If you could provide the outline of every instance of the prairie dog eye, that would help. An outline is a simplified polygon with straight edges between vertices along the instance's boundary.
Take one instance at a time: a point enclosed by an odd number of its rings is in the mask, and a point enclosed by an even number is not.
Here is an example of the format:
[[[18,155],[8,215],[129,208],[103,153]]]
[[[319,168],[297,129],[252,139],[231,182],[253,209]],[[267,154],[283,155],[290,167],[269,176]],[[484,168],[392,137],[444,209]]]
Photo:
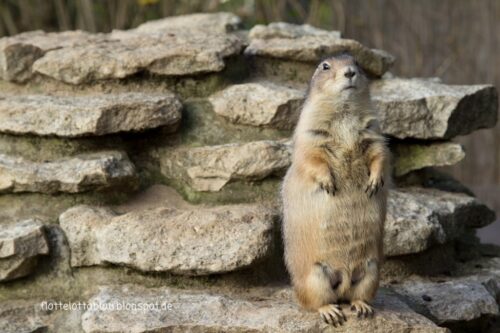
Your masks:
[[[325,70],[329,70],[331,68],[329,64],[325,62],[325,63],[322,64],[322,69]]]

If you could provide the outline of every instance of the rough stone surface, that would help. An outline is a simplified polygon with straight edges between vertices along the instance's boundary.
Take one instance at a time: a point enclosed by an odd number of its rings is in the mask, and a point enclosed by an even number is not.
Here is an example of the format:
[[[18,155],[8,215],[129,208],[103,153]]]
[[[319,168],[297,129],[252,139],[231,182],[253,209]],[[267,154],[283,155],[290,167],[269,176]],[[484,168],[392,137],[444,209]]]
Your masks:
[[[168,178],[175,179],[185,179],[194,190],[201,191],[218,191],[231,181],[240,180],[255,180],[262,179],[272,174],[283,173],[290,164],[291,148],[289,142],[265,140],[246,143],[240,143],[201,147],[175,148],[171,150],[165,150],[158,153],[162,174]]]
[[[47,332],[48,327],[39,317],[34,310],[35,306],[32,304],[29,306],[14,304],[16,302],[4,302],[0,304],[0,331],[3,333],[42,333]]]
[[[163,208],[149,209],[118,215],[109,209],[89,206],[76,206],[63,213],[59,218],[60,224],[67,236],[71,252],[71,265],[75,267],[110,263],[130,266],[143,271],[167,271],[177,274],[202,275],[227,272],[252,265],[265,257],[272,250],[272,237],[275,212],[256,205],[234,205],[209,208],[198,207],[191,209]]]
[[[217,21],[219,17],[205,14],[200,16],[208,18],[192,29],[183,29],[184,25],[191,20],[195,22],[193,16],[173,18],[155,22],[147,23],[136,29],[127,31],[114,31],[110,34],[104,36],[100,41],[83,45],[58,49],[48,52],[33,64],[34,71],[66,83],[75,84],[87,83],[98,80],[115,79],[121,79],[142,72],[148,72],[154,74],[171,76],[192,75],[210,72],[219,72],[225,68],[225,58],[239,54],[243,46],[243,42],[237,35],[220,31],[224,27],[229,27],[233,24],[224,19],[215,25],[208,22]]]
[[[136,29],[136,31],[149,33],[154,32],[161,32],[165,31],[169,32],[176,31],[185,31],[187,30],[194,33],[201,31],[209,31],[215,33],[222,33],[231,32],[237,30],[242,23],[240,18],[232,13],[222,12],[216,13],[200,13],[178,16],[164,18],[164,19],[149,21],[140,25]]]
[[[41,221],[35,219],[31,219],[15,223],[2,226],[0,230],[0,281],[7,281],[28,275],[33,271],[37,263],[38,256],[49,254],[49,249],[43,225]]]
[[[340,34],[334,30],[333,32],[323,31],[306,25],[302,26],[296,26],[291,24],[281,23],[272,23],[266,26],[258,25],[252,28],[249,34],[250,40],[250,44],[245,50],[245,54],[249,56],[257,56],[278,58],[288,60],[294,60],[304,62],[317,62],[326,56],[343,51],[348,51],[354,55],[362,67],[367,71],[377,76],[384,74],[394,61],[394,57],[383,51],[367,48],[358,42],[353,40],[340,38]]]
[[[59,303],[56,301],[41,300],[36,298],[27,300],[11,300],[0,303],[0,332],[5,333],[74,333],[83,333],[81,327],[81,315],[84,310],[78,309],[73,309],[70,311],[59,310],[53,311],[49,311],[42,306],[42,302],[53,303]]]
[[[160,310],[135,311],[131,310],[88,310],[82,316],[82,327],[86,333],[109,332],[132,332],[136,333],[158,331],[227,332],[340,332],[407,333],[447,332],[447,329],[436,326],[429,320],[413,311],[396,297],[386,292],[381,291],[375,300],[376,316],[370,320],[357,320],[348,309],[343,309],[348,318],[345,324],[336,328],[329,326],[321,321],[317,313],[302,311],[297,304],[290,299],[264,298],[249,300],[239,297],[162,288],[163,289],[147,289],[128,285],[121,287],[104,287],[89,301],[108,305],[122,303],[158,303]],[[167,310],[161,310],[162,303]]]
[[[261,39],[284,38],[294,39],[304,37],[309,37],[313,36],[337,39],[341,38],[341,33],[338,31],[328,31],[316,28],[308,24],[300,25],[292,24],[284,22],[275,22],[267,25],[256,25],[249,33],[249,37],[252,39]]]
[[[233,123],[256,126],[263,126],[284,129],[292,129],[298,120],[301,106],[304,98],[305,92],[303,91],[278,85],[270,82],[257,82],[234,85],[212,95],[209,100],[213,106],[214,112],[226,118]]]
[[[488,85],[447,85],[428,79],[410,79],[392,78],[374,81],[371,86],[372,98],[376,107],[380,111],[381,127],[384,133],[398,138],[437,139],[450,138],[460,135],[464,135],[478,129],[494,127],[497,120],[498,94],[494,86]]]
[[[63,192],[74,193],[120,186],[129,185],[134,188],[137,178],[135,167],[130,161],[125,153],[117,151],[104,152],[79,155],[69,158],[47,162],[33,162],[20,157],[0,153],[0,192],[27,192],[50,193]]]
[[[162,94],[129,93],[115,94],[98,94],[83,96],[64,97],[60,96],[36,95],[0,96],[0,132],[20,134],[53,135],[67,137],[71,137],[107,134],[126,131],[139,131],[162,126],[175,129],[181,118],[181,103],[174,94],[166,92]]]
[[[245,143],[238,143],[199,147],[182,147],[157,150],[153,155],[159,160],[162,174],[169,179],[182,180],[196,191],[205,191],[214,192],[222,190],[229,183],[235,181],[250,181],[259,180],[274,174],[278,174],[284,171],[291,163],[291,141],[282,141],[264,140]],[[454,164],[463,158],[464,154],[462,147],[458,144],[450,143],[416,144],[407,144],[401,143],[392,147],[395,152],[395,172],[397,176],[401,176],[411,171],[430,166],[438,166]]]
[[[32,66],[35,61],[43,56],[49,51],[64,48],[69,48],[94,42],[98,42],[103,37],[100,35],[94,35],[80,31],[69,31],[58,33],[46,33],[42,31],[34,31],[20,34],[10,37],[0,38],[0,78],[7,81],[23,82],[32,77]]]
[[[238,37],[225,33],[237,29],[241,22],[237,16],[229,13],[214,13],[179,16],[145,23],[129,32],[117,31],[110,34],[91,34],[79,31],[70,31],[59,33],[47,33],[40,31],[26,33],[0,39],[0,78],[9,81],[23,82],[31,78],[35,71],[64,82],[76,84],[101,79],[118,79],[143,71],[165,75],[188,75],[203,72],[219,71],[224,68],[224,57],[239,53],[243,45]]]
[[[389,191],[388,210],[385,228],[384,245],[386,255],[393,256],[421,252],[436,244],[442,244],[457,237],[468,227],[476,228],[487,225],[495,220],[495,213],[474,198],[463,194],[446,192],[430,189],[410,188]]]
[[[414,303],[428,311],[433,320],[438,324],[461,321],[469,321],[480,317],[483,315],[498,315],[499,311],[498,306],[494,298],[481,283],[477,282],[455,280],[440,283],[436,282],[418,281],[412,281],[393,287],[400,294],[410,298]]]
[[[412,171],[418,170],[426,167],[437,166],[448,166],[453,165],[459,162],[466,156],[463,148],[460,144],[449,142],[438,142],[440,143],[422,144],[399,143],[395,145],[392,150],[395,156],[394,172],[395,176],[402,176]]]

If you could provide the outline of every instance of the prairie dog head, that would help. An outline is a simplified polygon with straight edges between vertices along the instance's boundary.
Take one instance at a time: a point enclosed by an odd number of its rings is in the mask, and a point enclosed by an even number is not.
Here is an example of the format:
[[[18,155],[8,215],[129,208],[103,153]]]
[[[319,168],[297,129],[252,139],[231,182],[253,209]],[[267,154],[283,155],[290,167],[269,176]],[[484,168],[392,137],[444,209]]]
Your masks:
[[[353,56],[347,53],[343,53],[326,59],[319,64],[312,78],[309,89],[309,98],[321,102],[331,102],[335,104],[353,101],[360,101],[369,96],[368,80],[364,73],[356,62]]]

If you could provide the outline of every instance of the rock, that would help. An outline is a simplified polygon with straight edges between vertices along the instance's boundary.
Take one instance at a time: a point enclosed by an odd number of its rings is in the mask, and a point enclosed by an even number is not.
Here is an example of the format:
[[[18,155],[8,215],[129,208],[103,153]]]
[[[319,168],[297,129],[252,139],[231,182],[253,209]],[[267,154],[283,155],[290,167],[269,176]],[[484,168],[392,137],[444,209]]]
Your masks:
[[[440,283],[427,281],[409,281],[401,285],[393,286],[393,289],[402,295],[408,298],[418,306],[424,308],[430,315],[437,324],[449,323],[460,321],[470,321],[485,315],[498,315],[499,311],[498,306],[494,298],[481,283],[467,281],[453,280]]]
[[[386,134],[401,139],[407,138],[426,139],[446,139],[461,135],[466,135],[477,129],[494,127],[497,121],[498,93],[493,85],[445,85],[434,80],[393,78],[374,81],[371,85],[372,98],[380,114],[382,131]]]
[[[233,123],[256,126],[263,126],[289,130],[293,128],[298,120],[302,103],[305,96],[303,91],[282,86],[269,82],[256,82],[234,85],[212,95],[208,100],[212,103],[214,112],[226,118]]]
[[[9,301],[0,303],[0,331],[3,333],[43,333],[48,332],[48,327],[40,317],[35,309],[37,305],[32,303],[28,305],[23,303],[19,304],[21,301]]]
[[[411,276],[419,275],[422,276],[434,276],[443,275],[447,276],[456,269],[457,260],[457,255],[455,247],[455,242],[449,242],[444,244],[437,244],[424,251],[416,253],[387,257],[382,266],[381,273],[381,279],[386,282],[391,284],[398,280],[404,280]]]
[[[457,237],[467,228],[476,228],[487,225],[495,220],[495,213],[472,197],[463,194],[446,192],[430,189],[415,188],[410,188],[393,190],[389,192],[387,217],[385,227],[384,244],[386,256],[393,256],[421,252],[436,244],[442,244]]]
[[[34,299],[23,300],[17,299],[4,301],[0,303],[0,332],[5,333],[62,333],[73,332],[78,333],[82,332],[81,327],[81,317],[85,303],[77,301],[72,303],[68,302],[49,301],[32,298]],[[66,304],[66,306],[75,305],[71,310],[64,310],[62,307]],[[56,308],[60,304],[61,308]]]
[[[285,141],[278,141],[265,140],[246,143],[240,143],[201,147],[190,147],[161,150],[158,154],[162,174],[166,177],[172,179],[183,179],[197,191],[218,191],[231,181],[240,180],[248,181],[262,179],[272,174],[283,173],[289,165],[291,157],[291,148],[289,143]]]
[[[352,54],[366,71],[376,76],[382,76],[394,62],[394,57],[384,51],[367,48],[358,42],[353,40],[340,38],[339,32],[322,31],[306,25],[300,26],[296,26],[291,24],[277,23],[272,23],[266,26],[258,25],[251,29],[249,34],[250,40],[250,44],[244,51],[247,56],[255,56],[268,57],[305,62],[318,62],[323,58],[327,56],[338,52],[347,51]]]
[[[209,31],[212,33],[223,33],[235,31],[239,28],[242,23],[240,18],[232,13],[224,12],[220,12],[216,13],[200,13],[170,17],[157,20],[149,21],[138,26],[136,30],[143,33],[160,32],[189,31],[194,33],[198,33],[201,31]]]
[[[70,158],[41,163],[30,161],[20,157],[0,153],[0,192],[27,192],[50,193],[62,192],[73,193],[117,187],[128,185],[134,188],[137,181],[137,176],[135,168],[125,153],[117,151],[111,151],[78,155]]]
[[[300,25],[292,24],[284,22],[274,22],[267,25],[257,25],[251,29],[248,36],[252,39],[264,39],[264,40],[276,38],[286,38],[291,39],[314,36],[317,37],[322,37],[336,39],[340,39],[342,34],[338,31],[328,31],[316,28],[308,24]]]
[[[167,179],[186,182],[193,190],[198,191],[218,192],[230,183],[236,181],[253,181],[263,179],[269,176],[282,173],[291,164],[291,142],[283,140],[263,140],[258,141],[199,147],[182,147],[159,149],[152,154],[160,161],[161,172]],[[461,145],[452,143],[412,144],[401,143],[394,146],[395,154],[395,173],[399,176],[415,170],[429,166],[449,165],[462,158],[464,154]],[[233,117],[239,123],[242,118]]]
[[[349,309],[343,309],[348,318],[344,325],[335,328],[322,322],[318,314],[301,310],[296,303],[288,299],[284,300],[271,297],[248,300],[238,295],[232,296],[166,288],[148,289],[132,285],[119,287],[103,287],[98,294],[90,299],[90,303],[102,304],[104,308],[120,304],[148,304],[149,308],[145,310],[120,309],[116,306],[114,309],[105,311],[97,307],[87,310],[82,317],[82,328],[86,333],[109,332],[132,332],[136,333],[156,331],[245,332],[358,332],[389,333],[418,332],[422,333],[441,332],[449,332],[444,328],[440,328],[424,317],[417,314],[392,294],[381,291],[375,300],[376,316],[370,320],[357,320]]]
[[[36,266],[39,255],[45,255],[49,253],[49,248],[45,233],[43,224],[40,220],[34,219],[29,219],[23,221],[7,225],[3,224],[0,230],[0,281],[7,281],[26,276],[33,272]]]
[[[414,171],[413,171],[403,176],[395,178],[397,187],[415,187],[433,188],[447,192],[462,193],[471,196],[475,196],[471,190],[450,175],[441,170],[430,167]],[[394,164],[398,164],[397,160]]]
[[[46,33],[42,31],[32,31],[9,37],[0,38],[0,78],[7,81],[24,82],[32,77],[32,66],[35,61],[43,56],[49,51],[64,48],[69,48],[90,43],[97,42],[102,39],[102,35],[94,35],[81,31],[67,31],[59,33]]]
[[[219,72],[225,68],[225,58],[239,54],[243,46],[241,39],[235,35],[223,33],[212,33],[208,30],[201,30],[194,33],[188,30],[176,29],[171,32],[146,26],[141,29],[129,31],[113,31],[104,42],[90,43],[82,46],[60,49],[48,52],[34,63],[33,69],[37,72],[66,83],[75,84],[89,83],[97,80],[120,79],[142,72],[148,72],[154,74],[172,76],[193,75],[211,72]]]
[[[165,207],[130,212],[123,215],[118,215],[109,209],[89,206],[76,206],[61,214],[59,219],[61,227],[66,233],[71,251],[71,263],[72,267],[99,265],[110,263],[129,266],[146,272],[161,271],[187,275],[203,275],[227,272],[250,266],[264,258],[272,249],[273,226],[276,215],[272,210],[256,205],[233,205],[209,208],[197,207],[190,209],[169,208]]]
[[[135,193],[119,189],[115,189],[110,191],[71,193],[45,194],[32,192],[10,193],[0,194],[0,223],[9,223],[14,220],[22,220],[36,217],[48,223],[56,222],[61,213],[70,208],[78,204],[97,205],[119,204],[129,200]]]
[[[64,137],[73,137],[95,135],[102,135],[126,131],[139,131],[164,126],[168,129],[175,129],[180,121],[182,104],[173,93],[166,92],[162,94],[129,93],[115,94],[98,94],[83,96],[64,97],[60,96],[34,95],[0,96],[0,132],[19,134],[54,135]]]
[[[490,293],[496,300],[499,305],[500,303],[500,257],[489,257],[489,254],[484,257],[469,261],[461,264],[458,270],[464,281],[468,281],[481,283]]]
[[[394,172],[395,176],[402,176],[412,171],[418,170],[426,167],[437,166],[448,166],[456,164],[466,156],[463,148],[460,144],[449,142],[442,142],[426,144],[418,144],[404,143],[404,142],[395,145],[392,150],[395,156]]]

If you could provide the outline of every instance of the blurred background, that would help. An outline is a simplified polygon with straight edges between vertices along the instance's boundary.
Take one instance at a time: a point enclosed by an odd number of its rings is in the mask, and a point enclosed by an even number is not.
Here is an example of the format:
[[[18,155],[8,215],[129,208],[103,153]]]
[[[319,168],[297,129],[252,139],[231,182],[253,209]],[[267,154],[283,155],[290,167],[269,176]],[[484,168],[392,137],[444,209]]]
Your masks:
[[[95,32],[107,32],[113,29],[125,29],[134,27],[145,21],[175,15],[197,12],[230,11],[240,16],[248,28],[259,23],[282,21],[302,24],[307,23],[321,28],[341,31],[344,37],[355,39],[368,46],[383,49],[396,56],[397,60],[392,72],[398,76],[413,77],[441,77],[445,83],[458,84],[491,83],[500,88],[500,0],[310,0],[128,0],[0,0],[0,37],[38,29],[53,31],[80,29]],[[477,196],[500,214],[500,125],[492,129],[479,131],[457,140],[464,145],[467,153],[465,160],[448,171],[474,191]],[[500,220],[479,232],[483,240],[500,244]]]

